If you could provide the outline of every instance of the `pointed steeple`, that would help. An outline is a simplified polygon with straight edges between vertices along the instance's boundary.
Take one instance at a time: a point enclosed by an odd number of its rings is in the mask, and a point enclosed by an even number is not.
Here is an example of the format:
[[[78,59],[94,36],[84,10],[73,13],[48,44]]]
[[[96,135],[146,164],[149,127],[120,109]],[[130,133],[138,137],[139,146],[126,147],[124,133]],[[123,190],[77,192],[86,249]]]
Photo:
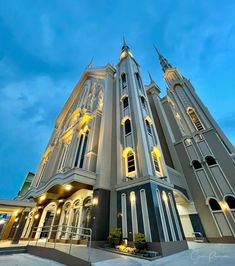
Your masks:
[[[132,57],[133,59],[133,54],[131,52],[129,47],[126,43],[125,37],[123,34],[123,42],[121,50],[120,60],[128,55]]]
[[[88,65],[87,64],[87,68],[92,68],[93,66],[93,62],[94,56],[93,56],[90,61]]]
[[[150,84],[154,82],[154,80],[153,80],[151,75],[149,71],[148,72],[149,77],[150,81]]]
[[[158,55],[160,63],[162,67],[163,72],[164,72],[168,69],[172,68],[172,66],[165,57],[161,54],[160,53],[154,44],[154,47]]]
[[[127,50],[129,50],[128,44],[127,46],[125,39],[125,37],[123,34],[123,43],[121,51],[122,49],[122,51],[126,49]]]

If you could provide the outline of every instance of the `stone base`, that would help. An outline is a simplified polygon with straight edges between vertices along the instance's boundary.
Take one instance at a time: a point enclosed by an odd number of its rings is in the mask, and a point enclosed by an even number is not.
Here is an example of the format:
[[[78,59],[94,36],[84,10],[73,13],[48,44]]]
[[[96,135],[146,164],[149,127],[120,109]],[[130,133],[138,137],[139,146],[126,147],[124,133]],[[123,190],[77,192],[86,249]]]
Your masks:
[[[213,243],[235,243],[235,238],[233,237],[226,237],[214,238],[208,237],[207,240],[208,242]]]
[[[148,243],[148,249],[150,250],[159,252],[162,256],[166,256],[177,253],[178,252],[183,251],[188,249],[187,241],[185,240],[181,241],[167,242],[154,242]]]

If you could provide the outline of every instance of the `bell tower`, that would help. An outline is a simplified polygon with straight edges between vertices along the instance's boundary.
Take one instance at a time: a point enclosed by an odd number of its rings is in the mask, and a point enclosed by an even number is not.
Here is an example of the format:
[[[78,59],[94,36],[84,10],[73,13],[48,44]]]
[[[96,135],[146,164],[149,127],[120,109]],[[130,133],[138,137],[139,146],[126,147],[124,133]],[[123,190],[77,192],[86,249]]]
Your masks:
[[[235,225],[232,213],[233,208],[229,208],[231,197],[233,198],[232,202],[235,202],[234,186],[235,184],[234,176],[235,170],[235,164],[233,158],[234,152],[234,148],[222,131],[206,107],[202,102],[196,93],[195,89],[189,80],[184,77],[177,68],[172,66],[166,58],[156,49],[160,64],[164,73],[163,77],[167,85],[167,95],[161,101],[164,108],[163,112],[166,119],[163,123],[167,123],[168,127],[166,135],[171,133],[171,140],[168,146],[172,146],[170,152],[173,159],[176,153],[181,166],[196,209],[198,213],[194,218],[201,222],[209,240],[218,242],[221,237],[226,238],[229,242],[233,238],[235,230]]]
[[[116,145],[117,153],[117,179],[116,183],[117,199],[117,226],[122,228],[123,237],[134,242],[136,233],[144,233],[147,243],[148,241],[153,249],[161,248],[163,254],[167,254],[166,245],[169,251],[172,244],[178,241],[180,250],[186,249],[187,245],[185,241],[176,208],[173,193],[173,186],[170,182],[166,165],[158,135],[154,122],[146,91],[146,87],[143,83],[141,76],[140,67],[133,55],[129,47],[124,40],[121,50],[119,61],[116,67],[116,123],[117,141]],[[153,81],[150,88],[159,89]]]

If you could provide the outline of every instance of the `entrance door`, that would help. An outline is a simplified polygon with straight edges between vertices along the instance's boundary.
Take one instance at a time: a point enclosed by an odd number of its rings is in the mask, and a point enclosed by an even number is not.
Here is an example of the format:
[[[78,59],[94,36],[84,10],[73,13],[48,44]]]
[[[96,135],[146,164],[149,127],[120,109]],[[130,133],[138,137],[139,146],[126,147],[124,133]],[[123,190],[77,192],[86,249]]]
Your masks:
[[[54,213],[50,211],[48,211],[45,217],[45,218],[41,234],[40,233],[40,238],[47,238],[49,235],[49,231],[50,227],[52,224],[54,216]]]

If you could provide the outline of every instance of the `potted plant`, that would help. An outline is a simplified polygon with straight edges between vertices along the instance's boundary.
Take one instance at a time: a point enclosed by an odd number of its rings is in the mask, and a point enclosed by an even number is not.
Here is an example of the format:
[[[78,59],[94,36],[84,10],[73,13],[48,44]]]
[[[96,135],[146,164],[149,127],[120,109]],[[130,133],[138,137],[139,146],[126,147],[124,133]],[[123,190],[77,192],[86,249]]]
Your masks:
[[[121,233],[121,228],[113,228],[110,232],[108,238],[109,242],[112,247],[116,247],[115,246],[120,244],[122,232]]]
[[[147,248],[147,243],[145,239],[145,235],[142,233],[138,233],[134,234],[134,242],[136,249],[140,251],[141,250],[143,250]]]

